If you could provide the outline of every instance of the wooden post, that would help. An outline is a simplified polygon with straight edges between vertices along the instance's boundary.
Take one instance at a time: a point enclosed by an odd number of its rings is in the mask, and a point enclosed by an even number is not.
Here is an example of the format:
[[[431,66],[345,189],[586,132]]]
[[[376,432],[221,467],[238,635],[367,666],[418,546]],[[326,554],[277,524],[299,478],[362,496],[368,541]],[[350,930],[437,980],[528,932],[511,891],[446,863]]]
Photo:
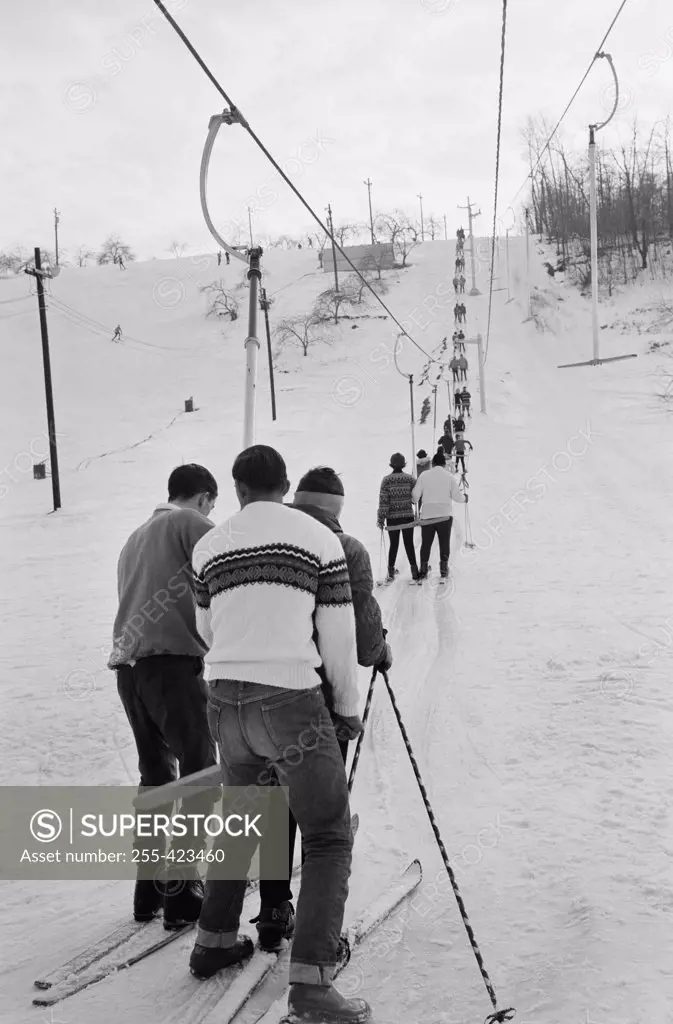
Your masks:
[[[268,311],[270,303],[267,298],[266,289],[261,289],[260,305],[264,313],[265,321],[269,370],[272,416],[273,421],[276,422],[276,405],[274,375]]]
[[[48,428],[53,499],[54,512],[61,508],[60,484],[53,397],[46,309],[42,271],[40,247],[36,247],[34,251],[37,291],[42,347]]]

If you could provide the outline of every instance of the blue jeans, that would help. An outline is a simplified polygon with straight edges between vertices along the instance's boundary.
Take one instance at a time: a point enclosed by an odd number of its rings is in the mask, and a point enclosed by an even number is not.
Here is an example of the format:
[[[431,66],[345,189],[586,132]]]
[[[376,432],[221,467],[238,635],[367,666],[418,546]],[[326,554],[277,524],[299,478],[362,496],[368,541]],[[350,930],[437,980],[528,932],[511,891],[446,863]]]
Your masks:
[[[350,875],[352,847],[348,788],[341,752],[320,685],[308,690],[292,690],[234,680],[214,680],[211,685],[208,714],[211,729],[219,745],[225,786],[273,785],[276,775],[281,785],[288,787],[290,808],[302,832],[305,853],[290,965],[290,983],[329,985],[335,970]],[[207,880],[196,942],[208,947],[231,946],[237,939],[246,881]],[[247,869],[257,844],[250,844]]]

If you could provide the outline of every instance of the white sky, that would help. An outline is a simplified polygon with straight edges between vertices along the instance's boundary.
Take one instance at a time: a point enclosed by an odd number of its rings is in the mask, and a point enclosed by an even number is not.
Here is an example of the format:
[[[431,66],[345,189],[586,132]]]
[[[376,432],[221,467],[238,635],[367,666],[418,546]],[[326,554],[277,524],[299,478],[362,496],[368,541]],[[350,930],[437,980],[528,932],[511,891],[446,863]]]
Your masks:
[[[259,0],[235,5],[224,0],[171,0],[166,4],[262,140],[321,214],[330,200],[337,223],[368,218],[365,178],[372,177],[374,210],[401,207],[416,215],[421,191],[425,216],[446,214],[450,236],[465,218],[455,207],[469,194],[483,210],[476,231],[489,234],[492,220],[501,0],[341,0],[330,5],[307,0]],[[0,249],[16,245],[53,247],[53,206],[61,212],[60,242],[71,255],[82,242],[96,248],[110,232],[119,233],[143,257],[164,255],[172,238],[196,247],[210,244],[199,205],[198,172],[209,119],[226,105],[151,0],[34,0],[30,3],[0,0],[3,29],[0,41],[0,136]],[[618,7],[618,0],[509,0],[499,211],[504,222],[507,206],[527,174],[519,132],[528,115],[542,114],[555,124]],[[624,94],[621,113],[601,138],[607,143],[627,137],[634,114],[646,124],[667,116],[673,91],[673,6],[669,0],[629,0],[606,46],[615,61]],[[261,233],[299,233],[312,221],[286,186],[279,186],[268,163],[240,126],[222,128],[211,168],[209,195],[212,215],[220,226],[235,216],[247,222],[246,205],[257,196],[256,229]],[[607,115],[611,75],[606,61],[597,64],[565,122],[565,140],[579,150],[586,147],[586,125]]]

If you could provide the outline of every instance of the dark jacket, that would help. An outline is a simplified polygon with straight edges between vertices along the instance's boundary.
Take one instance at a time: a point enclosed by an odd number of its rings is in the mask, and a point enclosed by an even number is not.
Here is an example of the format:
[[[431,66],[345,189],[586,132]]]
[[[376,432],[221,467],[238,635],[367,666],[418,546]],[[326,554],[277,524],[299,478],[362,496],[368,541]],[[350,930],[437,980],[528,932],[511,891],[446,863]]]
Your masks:
[[[294,504],[291,506],[309,515],[337,534],[343,548],[348,568],[355,616],[358,663],[365,667],[371,667],[379,663],[385,655],[385,641],[380,607],[373,593],[374,584],[370,558],[364,545],[357,538],[344,533],[336,516],[316,506]],[[329,695],[329,685],[322,671],[318,670],[324,685],[327,684]]]

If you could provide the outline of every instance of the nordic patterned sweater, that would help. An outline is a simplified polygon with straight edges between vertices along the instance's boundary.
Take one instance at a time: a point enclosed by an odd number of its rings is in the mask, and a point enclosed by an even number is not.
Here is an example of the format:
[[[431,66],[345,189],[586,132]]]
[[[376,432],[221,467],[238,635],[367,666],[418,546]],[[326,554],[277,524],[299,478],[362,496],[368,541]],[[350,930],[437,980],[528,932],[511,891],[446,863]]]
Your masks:
[[[317,670],[322,664],[333,691],[335,713],[347,717],[358,715],[356,633],[348,570],[340,540],[327,528],[310,517],[278,502],[253,502],[214,529],[195,546],[193,558],[196,585],[197,627],[210,650],[205,660],[210,667],[210,679],[238,680],[290,689],[309,689],[321,684]]]
[[[414,518],[414,511],[411,496],[415,481],[413,476],[400,470],[395,470],[383,478],[380,491],[377,522],[379,527],[383,527],[385,522],[393,523]]]

